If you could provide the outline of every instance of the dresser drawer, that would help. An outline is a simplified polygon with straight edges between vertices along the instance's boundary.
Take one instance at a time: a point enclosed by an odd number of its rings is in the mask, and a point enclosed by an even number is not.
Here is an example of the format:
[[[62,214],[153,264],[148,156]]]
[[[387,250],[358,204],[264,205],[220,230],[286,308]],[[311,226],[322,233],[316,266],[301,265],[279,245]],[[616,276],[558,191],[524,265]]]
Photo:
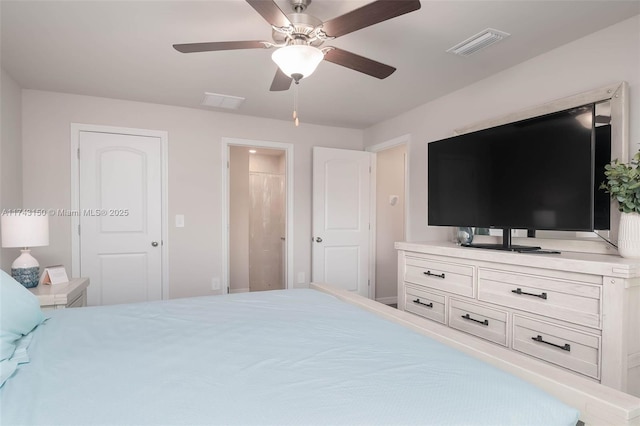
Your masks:
[[[478,299],[489,303],[493,303],[558,319],[595,328],[601,327],[601,286],[586,283],[527,274],[479,268],[478,273]]]
[[[68,302],[67,308],[83,307],[86,306],[86,291],[84,291],[79,294],[78,294],[74,300],[69,303]]]
[[[474,268],[471,266],[440,261],[427,258],[422,258],[407,256],[404,277],[404,281],[464,296],[470,297],[474,297],[473,278]]]
[[[600,374],[600,337],[586,333],[514,314],[513,349],[599,380]]]
[[[507,312],[497,310],[451,298],[449,310],[449,326],[499,344],[507,346]]]
[[[444,324],[446,323],[446,302],[445,297],[425,290],[411,284],[407,284],[405,287],[405,310],[412,313],[419,315],[438,322]]]

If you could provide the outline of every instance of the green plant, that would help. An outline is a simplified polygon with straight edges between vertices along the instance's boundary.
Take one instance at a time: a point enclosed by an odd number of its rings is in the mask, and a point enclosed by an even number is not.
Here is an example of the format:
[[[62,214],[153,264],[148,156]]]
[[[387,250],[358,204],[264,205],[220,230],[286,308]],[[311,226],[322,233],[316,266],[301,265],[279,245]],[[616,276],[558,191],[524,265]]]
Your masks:
[[[617,158],[605,166],[605,171],[606,181],[601,183],[600,188],[611,195],[611,198],[617,200],[619,211],[626,213],[631,213],[633,212],[640,213],[640,151],[634,155],[632,160],[628,163],[620,163]]]

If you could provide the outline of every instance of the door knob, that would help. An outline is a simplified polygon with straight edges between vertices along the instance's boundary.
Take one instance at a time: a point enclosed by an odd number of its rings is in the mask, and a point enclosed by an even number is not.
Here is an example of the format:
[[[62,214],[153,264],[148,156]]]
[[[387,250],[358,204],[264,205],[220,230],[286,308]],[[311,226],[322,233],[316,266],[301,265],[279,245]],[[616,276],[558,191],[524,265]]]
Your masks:
[[[154,247],[157,247],[158,246],[158,242],[156,241],[154,241],[150,244]]]
[[[315,241],[319,243],[321,243],[323,241],[321,237],[316,237]]]

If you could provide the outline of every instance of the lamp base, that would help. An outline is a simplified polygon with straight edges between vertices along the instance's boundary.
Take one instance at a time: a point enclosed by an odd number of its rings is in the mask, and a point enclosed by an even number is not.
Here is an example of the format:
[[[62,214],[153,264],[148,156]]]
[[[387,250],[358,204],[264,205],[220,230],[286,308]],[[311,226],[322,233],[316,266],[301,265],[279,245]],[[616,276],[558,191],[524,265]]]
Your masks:
[[[39,264],[35,258],[30,253],[30,249],[26,248],[21,250],[21,254],[13,263],[11,267],[11,274],[13,278],[27,288],[32,288],[37,286],[39,282]]]
[[[39,267],[31,267],[29,268],[11,268],[11,274],[14,279],[27,288],[32,288],[37,286],[39,282]]]

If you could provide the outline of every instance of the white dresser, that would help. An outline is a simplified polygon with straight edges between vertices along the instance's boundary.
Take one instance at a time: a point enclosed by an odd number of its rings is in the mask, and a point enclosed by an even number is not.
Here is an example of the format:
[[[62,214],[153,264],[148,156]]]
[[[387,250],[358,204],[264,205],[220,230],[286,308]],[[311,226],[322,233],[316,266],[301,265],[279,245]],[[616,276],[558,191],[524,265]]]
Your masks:
[[[535,254],[460,247],[452,243],[426,244],[400,242],[395,244],[398,251],[398,308],[429,319],[538,359],[614,388],[640,396],[640,262],[613,256],[568,252],[560,254]]]

